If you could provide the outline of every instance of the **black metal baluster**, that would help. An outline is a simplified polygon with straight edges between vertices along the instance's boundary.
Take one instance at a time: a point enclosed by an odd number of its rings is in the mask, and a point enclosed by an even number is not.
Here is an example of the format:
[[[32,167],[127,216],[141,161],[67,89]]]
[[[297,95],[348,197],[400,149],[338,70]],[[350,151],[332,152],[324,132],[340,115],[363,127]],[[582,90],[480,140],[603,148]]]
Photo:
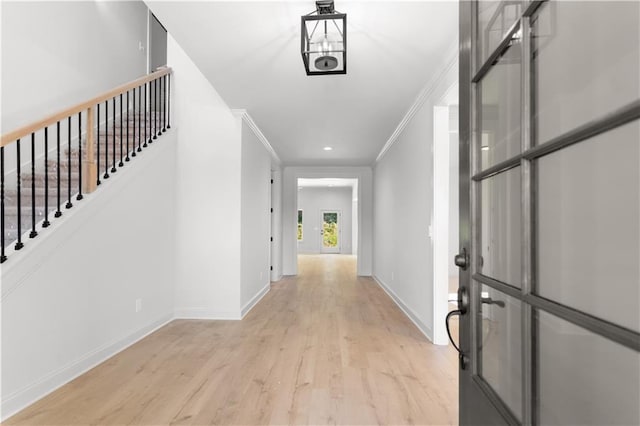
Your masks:
[[[167,101],[167,129],[171,129],[170,122],[170,105],[171,83],[171,74],[168,74],[167,77],[168,84],[167,91],[168,100]]]
[[[44,221],[42,225],[43,228],[49,227],[50,223],[48,219],[49,198],[48,177],[48,127],[44,127],[44,170],[45,194]]]
[[[68,184],[67,182],[68,190],[68,199],[65,208],[68,209],[73,206],[71,202],[72,196],[71,192],[72,184],[71,174],[72,174],[71,154],[72,146],[72,130],[71,123],[72,119],[70,115],[68,118],[68,157],[67,161],[68,161],[67,169]]]
[[[57,218],[63,214],[60,209],[61,201],[60,165],[60,122],[58,121],[56,125],[57,137],[57,164],[56,168],[57,176],[57,210],[53,216]]]
[[[37,236],[36,227],[36,209],[35,178],[35,133],[31,133],[31,173],[32,177],[31,182],[31,194],[32,200],[31,204],[32,212],[32,229],[29,235],[29,238],[34,238]]]
[[[145,124],[143,126],[142,115],[142,88],[138,87],[139,92],[138,93],[138,147],[136,151],[141,152],[142,127],[147,125]],[[146,123],[146,118],[144,122],[145,123]],[[145,133],[146,135],[146,130]]]
[[[106,100],[105,103],[105,133],[104,137],[105,145],[105,172],[103,176],[104,180],[109,178],[108,170],[109,172],[108,161],[108,149],[109,145],[108,130],[108,100]]]
[[[129,121],[130,117],[129,111],[130,101],[129,96],[130,98],[129,91],[127,91],[126,96],[126,103],[127,101],[126,108],[126,150],[125,161],[130,161],[129,154],[129,140],[130,134],[129,129],[130,125]]]
[[[97,166],[97,185],[101,185],[100,176],[100,143],[101,145],[100,136],[100,105],[98,102],[97,107],[97,120],[96,124],[97,128],[96,146],[97,152],[96,150]]]
[[[157,136],[160,136],[162,131],[161,112],[160,114],[161,104],[162,95],[161,90],[161,79],[160,77],[156,79],[157,89],[156,112],[157,119],[156,124],[157,124],[156,133]]]
[[[83,200],[82,189],[82,130],[82,112],[79,112],[78,115],[78,173],[79,180],[78,181],[78,189],[79,191],[76,200]],[[87,133],[93,130],[91,129],[87,129]]]
[[[156,79],[157,81],[157,89],[158,91],[157,96],[158,96],[157,103],[157,107],[156,105],[158,117],[157,122],[158,125],[157,134],[159,137],[162,133],[162,78],[160,77]]]
[[[7,260],[5,253],[5,190],[4,151],[4,147],[0,147],[0,264]]]
[[[22,236],[21,211],[21,169],[20,146],[20,139],[18,139],[16,144],[17,154],[17,171],[16,175],[17,179],[17,236],[17,242],[15,246],[15,250],[20,250],[24,245],[21,240]]]
[[[120,99],[120,161],[118,165],[119,167],[123,167],[123,114],[123,97],[122,93],[119,95]]]
[[[163,77],[163,113],[162,117],[163,121],[163,125],[162,129],[163,133],[166,132],[167,118],[166,119],[167,109],[167,77],[165,74]]]
[[[115,173],[117,171],[116,166],[116,99],[115,96],[112,100],[113,106],[113,114],[112,133],[113,131],[112,139],[113,143],[112,148],[112,160],[113,160],[112,164],[111,173]]]
[[[163,132],[164,131],[163,126],[163,77],[159,77],[158,80],[159,99],[158,100],[159,104],[158,105],[158,112],[160,113],[159,122],[159,126],[158,135],[160,136]]]
[[[154,91],[153,106],[154,114],[154,118],[153,122],[154,124],[153,135],[152,139],[157,139],[158,131],[158,109],[157,84],[158,80],[157,78],[153,81]],[[149,143],[152,143],[151,139]]]
[[[136,132],[137,127],[136,126],[137,122],[136,111],[136,92],[137,88],[134,88],[133,91],[133,143],[131,155],[133,157],[137,156],[136,155]]]
[[[147,94],[148,82],[146,82],[144,88],[144,114],[145,118],[144,135],[145,137],[143,147],[148,147],[147,143],[151,141],[150,136],[151,131],[150,116],[148,112],[148,101]],[[149,129],[149,133],[147,133],[147,128]],[[149,92],[150,94],[150,89]]]

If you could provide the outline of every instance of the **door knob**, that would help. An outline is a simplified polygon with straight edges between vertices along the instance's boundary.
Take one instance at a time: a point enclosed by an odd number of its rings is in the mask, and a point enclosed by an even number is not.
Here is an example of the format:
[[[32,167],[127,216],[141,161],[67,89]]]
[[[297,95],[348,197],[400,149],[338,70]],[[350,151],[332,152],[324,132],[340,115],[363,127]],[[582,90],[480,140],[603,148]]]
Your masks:
[[[468,257],[467,253],[466,248],[463,248],[461,253],[457,254],[454,258],[454,262],[456,266],[457,266],[463,270],[466,270],[468,266]]]

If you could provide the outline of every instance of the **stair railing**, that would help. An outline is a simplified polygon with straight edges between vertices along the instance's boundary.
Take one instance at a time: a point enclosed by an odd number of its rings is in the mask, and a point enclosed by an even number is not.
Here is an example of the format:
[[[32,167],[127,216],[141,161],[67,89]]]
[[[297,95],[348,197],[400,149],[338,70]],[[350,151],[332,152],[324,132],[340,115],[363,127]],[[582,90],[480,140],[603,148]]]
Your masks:
[[[117,87],[84,102],[80,103],[10,132],[1,136],[0,145],[0,263],[7,261],[6,248],[15,241],[14,251],[24,248],[23,223],[30,221],[29,239],[38,236],[37,227],[46,228],[51,225],[49,218],[51,212],[54,218],[62,216],[61,202],[65,200],[64,209],[73,208],[73,201],[83,200],[83,194],[94,192],[100,184],[142,151],[170,127],[171,68],[163,67],[154,72]],[[6,178],[15,174],[15,189],[7,188]],[[23,164],[24,141],[28,144],[29,159]],[[15,169],[8,171],[4,160],[15,161]],[[22,199],[30,196],[30,207],[23,206]],[[25,163],[29,171],[23,175]],[[5,156],[5,150],[16,149],[10,152]],[[29,184],[26,192],[23,187],[25,183]],[[56,160],[50,160],[50,155],[54,155]]]

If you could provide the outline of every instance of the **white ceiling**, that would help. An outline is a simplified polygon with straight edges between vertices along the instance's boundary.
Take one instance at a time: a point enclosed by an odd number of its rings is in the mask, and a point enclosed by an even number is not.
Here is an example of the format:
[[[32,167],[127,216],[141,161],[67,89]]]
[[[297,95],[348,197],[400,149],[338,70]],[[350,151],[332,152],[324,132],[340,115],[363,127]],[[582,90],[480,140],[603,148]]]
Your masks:
[[[348,75],[328,76],[306,76],[300,53],[300,16],[315,10],[315,1],[194,1],[147,1],[149,7],[196,64],[231,108],[246,109],[286,165],[313,166],[371,165],[424,86],[444,65],[445,60],[457,46],[457,2],[413,1],[358,1],[336,0],[336,9],[347,14]],[[323,146],[333,146],[333,151],[323,151]]]

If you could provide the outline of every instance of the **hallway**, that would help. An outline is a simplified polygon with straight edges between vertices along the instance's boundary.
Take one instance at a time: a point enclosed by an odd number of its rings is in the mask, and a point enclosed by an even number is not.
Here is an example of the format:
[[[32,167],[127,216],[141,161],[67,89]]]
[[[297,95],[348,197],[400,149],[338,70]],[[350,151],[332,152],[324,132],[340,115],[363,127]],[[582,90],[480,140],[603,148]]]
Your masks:
[[[354,256],[332,255],[304,255],[299,257],[299,276],[286,278],[272,285],[271,292],[241,321],[176,320],[8,420],[7,424],[299,424],[457,424],[457,358],[452,348],[432,345],[371,278],[355,277],[356,261]]]

